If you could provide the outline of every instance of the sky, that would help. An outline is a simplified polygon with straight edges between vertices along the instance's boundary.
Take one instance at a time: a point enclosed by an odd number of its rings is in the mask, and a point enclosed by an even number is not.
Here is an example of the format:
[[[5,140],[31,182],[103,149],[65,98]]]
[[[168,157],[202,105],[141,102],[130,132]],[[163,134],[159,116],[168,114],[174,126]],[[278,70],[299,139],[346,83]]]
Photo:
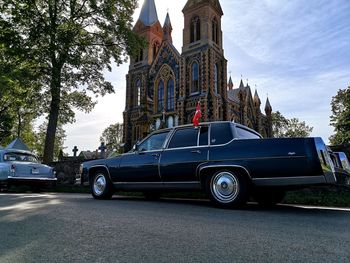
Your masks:
[[[322,137],[326,143],[334,128],[329,125],[331,112],[330,102],[339,89],[344,89],[350,86],[350,0],[344,0],[248,0],[220,0],[224,14],[222,21],[222,27],[225,57],[228,61],[228,70],[231,74],[236,89],[242,76],[245,85],[248,81],[253,93],[256,87],[262,103],[262,112],[268,95],[273,111],[279,111],[287,118],[298,118],[314,128],[311,136]],[[106,79],[112,82],[115,88],[115,93],[98,99],[98,103],[92,112],[86,114],[76,111],[76,122],[65,126],[67,137],[65,144],[65,152],[72,154],[72,150],[75,145],[81,150],[96,150],[100,143],[99,138],[106,127],[117,122],[123,123],[123,112],[125,108],[126,83],[125,76],[128,71],[128,62],[118,67],[114,66],[112,72],[106,72]],[[173,44],[181,54],[182,45],[182,32],[184,25],[182,10],[187,0],[155,0],[159,20],[163,26],[168,9],[173,29]],[[134,23],[138,18],[144,0],[140,0],[134,15]]]

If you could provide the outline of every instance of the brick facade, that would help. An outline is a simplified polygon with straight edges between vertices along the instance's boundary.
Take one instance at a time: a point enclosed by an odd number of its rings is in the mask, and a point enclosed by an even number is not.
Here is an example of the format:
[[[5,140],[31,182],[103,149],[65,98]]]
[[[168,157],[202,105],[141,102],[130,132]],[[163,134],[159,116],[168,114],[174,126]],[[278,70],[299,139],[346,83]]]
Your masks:
[[[131,59],[128,75],[126,77],[127,88],[126,97],[126,107],[124,113],[124,141],[126,145],[126,149],[130,149],[133,144],[144,137],[153,130],[165,127],[190,123],[195,111],[197,102],[201,101],[202,121],[233,120],[248,126],[261,133],[265,137],[272,137],[271,118],[271,107],[268,101],[265,108],[266,116],[260,112],[261,103],[257,92],[252,96],[250,87],[241,83],[239,88],[233,89],[232,80],[227,81],[227,60],[225,59],[222,40],[221,19],[223,13],[218,0],[189,0],[183,10],[185,25],[183,32],[183,45],[181,55],[173,45],[171,35],[172,29],[170,19],[168,14],[163,27],[158,21],[156,13],[152,13],[145,17],[145,12],[156,12],[153,0],[146,0],[143,6],[140,17],[134,28],[134,32],[145,38],[148,43],[148,47],[139,52],[139,56]],[[149,17],[156,18],[156,22],[149,23]]]

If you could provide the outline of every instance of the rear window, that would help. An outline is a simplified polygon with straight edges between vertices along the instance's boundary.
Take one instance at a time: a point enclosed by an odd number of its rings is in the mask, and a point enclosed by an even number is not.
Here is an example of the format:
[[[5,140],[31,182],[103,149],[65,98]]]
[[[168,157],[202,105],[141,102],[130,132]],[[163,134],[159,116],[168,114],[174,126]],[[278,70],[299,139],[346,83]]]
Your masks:
[[[256,134],[250,131],[236,126],[236,131],[239,139],[260,139],[260,137]]]
[[[216,145],[225,144],[229,142],[233,139],[232,129],[231,128],[230,123],[217,123],[211,125],[211,137],[210,141],[211,145]]]
[[[176,131],[171,140],[169,144],[168,148],[177,148],[186,147],[197,146],[198,135],[198,131],[199,129],[192,128],[188,128],[186,129],[180,129]]]
[[[208,141],[209,127],[207,126],[203,126],[201,127],[200,128],[199,144],[200,146],[204,146],[208,145]]]
[[[9,162],[13,161],[20,162],[27,162],[38,163],[38,161],[36,157],[32,155],[27,154],[15,153],[6,153],[3,158],[5,162],[6,161]]]

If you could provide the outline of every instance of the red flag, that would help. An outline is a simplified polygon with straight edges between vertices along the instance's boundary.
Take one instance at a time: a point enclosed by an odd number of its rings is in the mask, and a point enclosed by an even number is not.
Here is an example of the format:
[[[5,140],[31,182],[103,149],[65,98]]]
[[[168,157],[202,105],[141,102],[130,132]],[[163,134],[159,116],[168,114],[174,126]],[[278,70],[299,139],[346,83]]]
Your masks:
[[[201,111],[200,102],[198,101],[195,114],[192,120],[193,123],[195,127],[198,127],[199,125],[199,120],[202,116]]]

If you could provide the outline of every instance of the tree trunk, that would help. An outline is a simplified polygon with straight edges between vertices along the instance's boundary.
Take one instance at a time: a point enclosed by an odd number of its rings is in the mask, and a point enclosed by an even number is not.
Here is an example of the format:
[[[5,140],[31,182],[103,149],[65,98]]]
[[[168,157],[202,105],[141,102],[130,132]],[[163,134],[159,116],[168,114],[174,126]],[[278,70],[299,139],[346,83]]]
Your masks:
[[[57,127],[59,115],[60,102],[61,82],[61,69],[56,69],[54,68],[52,72],[52,77],[50,86],[52,99],[51,98],[49,117],[47,130],[45,140],[44,154],[43,159],[43,163],[47,164],[53,161],[54,153],[54,147]]]
[[[17,110],[18,121],[17,134],[17,138],[20,138],[21,137],[22,121],[19,107]]]

